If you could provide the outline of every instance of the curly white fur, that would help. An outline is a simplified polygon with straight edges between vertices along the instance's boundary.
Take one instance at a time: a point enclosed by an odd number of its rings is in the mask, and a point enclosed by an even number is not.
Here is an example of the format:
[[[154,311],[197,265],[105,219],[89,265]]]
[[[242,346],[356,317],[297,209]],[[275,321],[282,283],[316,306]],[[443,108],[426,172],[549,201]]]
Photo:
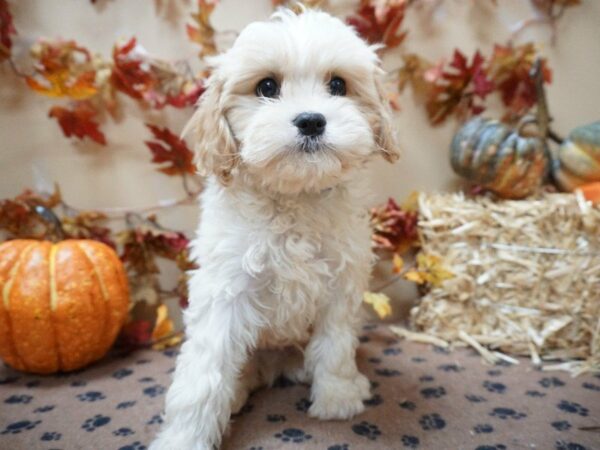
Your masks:
[[[325,13],[310,10],[298,15],[283,9],[266,22],[253,23],[244,29],[230,50],[212,60],[214,68],[208,89],[188,127],[196,133],[198,166],[209,177],[202,198],[202,216],[192,255],[201,267],[190,277],[190,304],[184,315],[187,337],[177,361],[173,382],[167,394],[165,422],[151,450],[211,450],[218,447],[232,412],[242,407],[250,391],[268,383],[282,373],[299,381],[312,382],[310,415],[322,419],[347,419],[364,410],[363,400],[369,397],[369,381],[358,372],[355,361],[356,328],[362,295],[367,286],[372,258],[366,205],[368,194],[363,167],[377,153],[392,161],[398,158],[388,110],[376,79],[381,75],[375,50],[364,43],[351,28]],[[328,120],[317,151],[303,152],[301,138],[291,120],[304,111],[321,112]],[[281,83],[280,95],[272,100],[255,96],[256,84],[267,76]],[[332,96],[327,87],[332,76],[343,77],[348,87],[346,96]]]

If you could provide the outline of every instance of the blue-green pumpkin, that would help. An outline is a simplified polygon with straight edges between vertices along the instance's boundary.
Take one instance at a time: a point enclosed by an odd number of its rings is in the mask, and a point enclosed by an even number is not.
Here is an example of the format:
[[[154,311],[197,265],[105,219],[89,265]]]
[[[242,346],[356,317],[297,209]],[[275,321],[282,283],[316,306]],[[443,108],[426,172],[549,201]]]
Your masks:
[[[454,171],[461,176],[490,190],[504,198],[524,198],[537,190],[546,178],[549,171],[550,160],[545,142],[541,138],[521,135],[522,126],[514,129],[499,121],[475,117],[464,124],[455,135],[451,144],[451,164]]]
[[[561,189],[568,191],[573,191],[578,187],[593,182],[600,181],[600,121],[575,128],[567,137],[558,150],[557,155],[552,165],[552,173],[555,180]]]

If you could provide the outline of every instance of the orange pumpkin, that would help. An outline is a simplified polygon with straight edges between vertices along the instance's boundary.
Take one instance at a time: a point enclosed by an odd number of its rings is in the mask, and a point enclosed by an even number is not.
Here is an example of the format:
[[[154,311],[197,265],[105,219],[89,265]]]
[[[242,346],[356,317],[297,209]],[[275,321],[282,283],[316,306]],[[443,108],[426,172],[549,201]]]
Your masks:
[[[129,305],[128,285],[124,268],[115,252],[105,244],[89,240],[66,240],[58,243],[30,240],[13,240],[0,244],[0,357],[9,365],[19,370],[38,373],[46,373],[75,370],[101,358],[110,348],[126,318]]]

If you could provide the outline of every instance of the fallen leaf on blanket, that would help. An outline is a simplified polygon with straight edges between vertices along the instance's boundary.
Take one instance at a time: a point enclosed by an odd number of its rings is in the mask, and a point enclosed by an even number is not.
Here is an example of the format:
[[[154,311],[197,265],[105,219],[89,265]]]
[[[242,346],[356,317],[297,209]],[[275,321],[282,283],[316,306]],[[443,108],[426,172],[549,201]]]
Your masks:
[[[390,303],[390,298],[386,294],[369,292],[368,291],[363,294],[363,301],[367,304],[371,305],[381,320],[392,314],[392,309]]]
[[[156,321],[152,333],[151,338],[154,343],[151,347],[155,350],[162,350],[168,347],[180,344],[182,337],[181,333],[174,333],[174,328],[173,321],[169,318],[167,306],[163,304],[158,307],[156,312],[157,314]]]

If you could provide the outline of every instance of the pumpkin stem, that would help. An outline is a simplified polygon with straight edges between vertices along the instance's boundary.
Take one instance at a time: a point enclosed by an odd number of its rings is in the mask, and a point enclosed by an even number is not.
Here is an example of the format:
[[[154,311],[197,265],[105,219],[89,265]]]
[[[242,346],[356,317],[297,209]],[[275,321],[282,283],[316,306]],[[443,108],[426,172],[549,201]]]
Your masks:
[[[61,220],[57,216],[52,209],[42,205],[35,205],[33,209],[35,213],[39,215],[42,219],[44,221],[49,225],[52,230],[53,241],[58,241],[66,239],[66,234],[63,229]]]
[[[551,122],[551,118],[549,114],[544,84],[542,65],[542,59],[538,57],[535,61],[530,72],[530,77],[533,79],[535,86],[537,101],[537,120],[541,138],[546,139],[549,135],[549,123]]]
[[[564,138],[557,134],[553,129],[549,127],[548,130],[548,138],[549,138],[554,142],[559,145],[560,145],[564,142]]]

